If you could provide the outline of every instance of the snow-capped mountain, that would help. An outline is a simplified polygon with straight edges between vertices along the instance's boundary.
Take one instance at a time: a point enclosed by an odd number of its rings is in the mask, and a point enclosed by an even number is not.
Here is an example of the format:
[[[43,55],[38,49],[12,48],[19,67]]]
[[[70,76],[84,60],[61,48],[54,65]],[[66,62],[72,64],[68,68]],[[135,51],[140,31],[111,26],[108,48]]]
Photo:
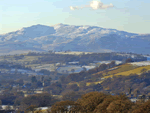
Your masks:
[[[141,35],[141,34],[130,33],[114,29],[100,28],[102,27],[83,25],[85,26],[76,26],[72,25],[58,24],[53,26],[49,26],[41,25],[37,24],[39,25],[34,25],[30,27],[23,28],[14,32],[12,32],[5,34],[0,35],[0,53],[6,53],[11,51],[22,50],[20,51],[31,50],[39,51],[52,50],[58,51],[63,50],[63,51],[67,50],[78,51],[101,52],[105,52],[116,51],[124,52],[144,53],[150,53],[149,48],[150,50],[150,34],[145,34]]]

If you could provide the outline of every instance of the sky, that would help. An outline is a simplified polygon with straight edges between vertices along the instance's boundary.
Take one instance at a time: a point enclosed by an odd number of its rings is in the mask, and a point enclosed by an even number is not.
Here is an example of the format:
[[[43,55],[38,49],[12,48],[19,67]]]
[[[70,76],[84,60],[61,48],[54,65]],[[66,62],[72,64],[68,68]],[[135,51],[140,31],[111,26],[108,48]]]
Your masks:
[[[10,32],[15,31],[24,27],[28,27],[34,25],[39,24],[51,26],[59,23],[73,25],[86,25],[97,26],[105,28],[109,28],[126,31],[128,32],[144,34],[142,33],[150,33],[150,0],[104,0],[93,2],[95,1],[89,0],[0,0],[0,34],[2,34]]]

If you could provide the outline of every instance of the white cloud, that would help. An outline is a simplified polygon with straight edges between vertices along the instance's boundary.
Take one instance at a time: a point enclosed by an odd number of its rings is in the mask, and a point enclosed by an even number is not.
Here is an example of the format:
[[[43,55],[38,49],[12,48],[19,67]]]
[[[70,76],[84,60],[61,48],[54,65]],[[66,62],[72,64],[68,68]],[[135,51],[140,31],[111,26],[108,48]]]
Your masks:
[[[87,7],[89,7],[95,10],[101,9],[105,9],[110,8],[115,6],[111,3],[107,5],[104,4],[100,1],[96,1],[94,0],[90,2],[90,5],[85,5],[84,7],[80,7],[76,6],[75,7],[71,6],[70,7],[71,10],[80,9]]]
[[[80,9],[78,6],[72,7],[74,6],[70,6],[70,8],[71,10]]]
[[[103,3],[99,1],[91,1],[90,3],[90,7],[96,10],[97,9],[98,9],[103,6]]]

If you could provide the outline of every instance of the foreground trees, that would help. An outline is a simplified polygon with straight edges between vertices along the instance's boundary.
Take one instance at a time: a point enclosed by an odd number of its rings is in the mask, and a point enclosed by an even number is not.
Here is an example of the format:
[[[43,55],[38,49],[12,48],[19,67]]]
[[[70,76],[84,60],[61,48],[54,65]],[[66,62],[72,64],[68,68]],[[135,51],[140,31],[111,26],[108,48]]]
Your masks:
[[[128,110],[130,110],[133,104],[125,95],[115,96],[113,96],[98,92],[92,92],[85,94],[79,99],[76,102],[72,101],[63,101],[55,103],[56,104],[52,106],[52,113],[59,112],[61,111],[63,113],[65,111],[75,112],[88,113],[115,113],[119,111],[119,112],[123,113],[127,113]]]
[[[125,95],[118,95],[114,96],[105,94],[98,92],[89,92],[91,93],[84,94],[81,98],[76,101],[68,101],[68,100],[55,103],[51,108],[51,113],[58,113],[56,112],[65,113],[65,112],[72,113],[149,113],[150,111],[150,100],[144,103],[134,103],[129,100]]]
[[[136,107],[138,108],[134,109],[132,113],[149,113],[150,111],[150,100],[148,100],[148,101]]]

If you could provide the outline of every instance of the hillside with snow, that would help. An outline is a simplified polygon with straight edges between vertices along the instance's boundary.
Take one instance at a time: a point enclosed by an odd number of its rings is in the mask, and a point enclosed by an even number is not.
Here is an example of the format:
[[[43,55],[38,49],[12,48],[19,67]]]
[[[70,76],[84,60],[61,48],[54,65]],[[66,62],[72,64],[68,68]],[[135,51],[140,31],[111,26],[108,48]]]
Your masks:
[[[102,27],[83,25],[85,26],[79,26],[60,24],[55,25],[51,26],[40,25],[38,24],[39,25],[34,25],[29,27],[23,28],[14,32],[12,32],[5,34],[1,34],[0,37],[0,53],[7,53],[15,51],[26,51],[30,50],[35,51],[48,51],[46,50],[63,51],[67,50],[76,51],[99,52],[109,52],[113,51],[122,52],[128,52],[141,53],[148,54],[150,53],[149,48],[150,50],[150,34],[145,34],[141,35],[141,34],[130,33],[114,29],[100,28]]]

